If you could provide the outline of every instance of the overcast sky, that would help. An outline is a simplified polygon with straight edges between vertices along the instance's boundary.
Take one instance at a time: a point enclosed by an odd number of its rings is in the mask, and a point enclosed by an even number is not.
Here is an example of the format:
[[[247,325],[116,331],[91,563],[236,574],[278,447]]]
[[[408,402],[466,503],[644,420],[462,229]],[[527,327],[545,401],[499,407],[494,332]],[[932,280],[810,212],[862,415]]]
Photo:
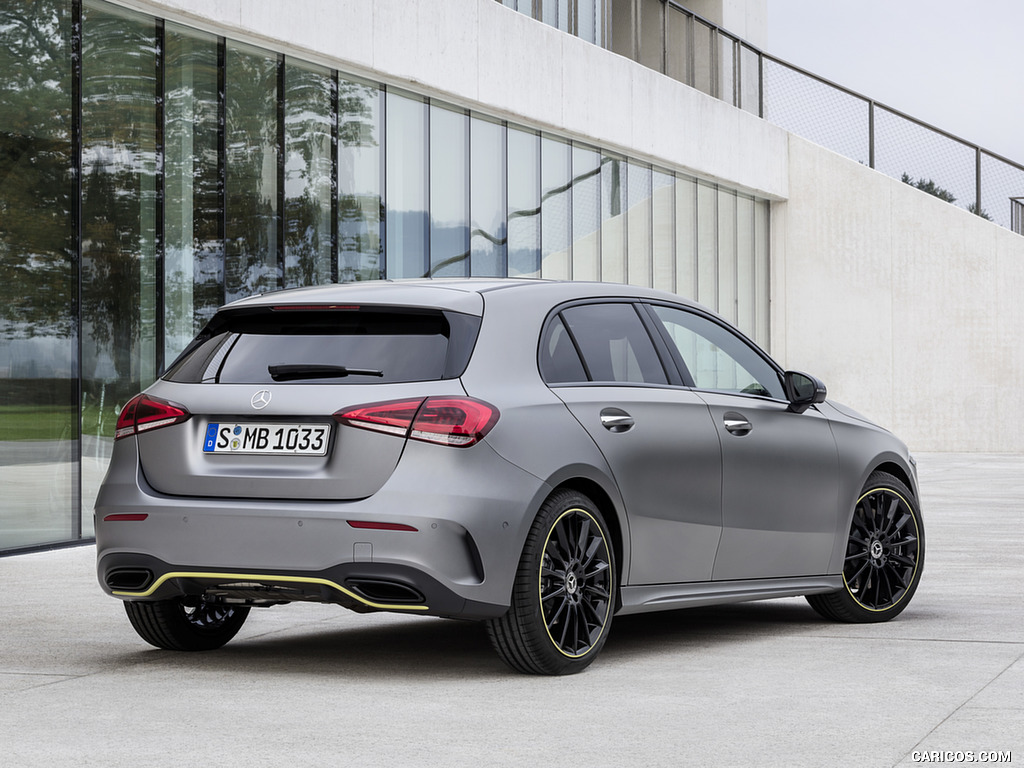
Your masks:
[[[1016,162],[1024,164],[1024,0],[767,0],[767,38],[765,51]]]

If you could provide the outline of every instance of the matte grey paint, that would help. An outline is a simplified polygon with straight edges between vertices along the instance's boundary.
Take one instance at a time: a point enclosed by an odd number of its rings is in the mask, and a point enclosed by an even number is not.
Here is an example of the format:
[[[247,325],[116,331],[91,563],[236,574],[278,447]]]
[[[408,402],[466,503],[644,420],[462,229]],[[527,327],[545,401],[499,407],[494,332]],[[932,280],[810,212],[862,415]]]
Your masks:
[[[158,382],[148,391],[183,404],[194,414],[188,422],[117,441],[96,508],[97,557],[140,552],[192,570],[243,569],[267,573],[312,571],[370,556],[374,564],[403,564],[439,581],[456,596],[501,608],[509,604],[512,582],[529,528],[544,499],[560,484],[589,485],[604,502],[603,514],[619,534],[617,557],[624,586],[620,595],[624,612],[838,589],[852,508],[870,471],[886,463],[904,475],[916,494],[916,478],[906,447],[891,434],[823,403],[802,414],[789,413],[784,402],[761,397],[702,392],[678,386],[548,387],[538,373],[538,341],[547,316],[563,302],[605,298],[650,299],[690,308],[690,302],[659,291],[606,284],[463,279],[325,286],[244,299],[233,306],[328,303],[436,307],[483,316],[475,349],[462,379],[418,384],[273,385],[271,405],[256,413],[248,402],[257,387]],[[326,457],[202,457],[200,449],[204,422],[258,413],[258,419],[327,419],[342,407],[412,395],[464,393],[496,405],[502,416],[482,443],[464,450],[335,426],[335,449]],[[631,414],[635,426],[620,433],[602,427],[599,413],[609,406]],[[410,524],[417,532],[355,530],[346,520],[388,521]],[[143,511],[150,516],[142,523],[104,522],[106,514]],[[726,414],[739,414],[752,425],[747,434],[734,434],[725,428]],[[480,580],[468,540],[476,546],[485,578]]]

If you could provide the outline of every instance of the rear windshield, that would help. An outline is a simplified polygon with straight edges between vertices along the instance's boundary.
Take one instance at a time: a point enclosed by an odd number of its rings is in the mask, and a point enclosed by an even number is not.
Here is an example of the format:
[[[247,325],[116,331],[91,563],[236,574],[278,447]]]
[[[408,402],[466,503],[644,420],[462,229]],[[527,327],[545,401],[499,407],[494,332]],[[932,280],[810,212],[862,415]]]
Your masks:
[[[479,318],[458,313],[407,308],[315,308],[276,308],[246,309],[219,313],[175,362],[163,377],[170,381],[189,383],[257,384],[356,384],[425,381],[459,377],[465,368],[479,327]]]

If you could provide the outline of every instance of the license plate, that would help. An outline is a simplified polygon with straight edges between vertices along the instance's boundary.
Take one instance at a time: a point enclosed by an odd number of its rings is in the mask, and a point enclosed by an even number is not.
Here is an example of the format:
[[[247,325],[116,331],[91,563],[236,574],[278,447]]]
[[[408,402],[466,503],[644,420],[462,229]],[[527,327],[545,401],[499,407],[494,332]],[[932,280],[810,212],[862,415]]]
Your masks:
[[[209,453],[262,454],[276,454],[321,456],[326,454],[330,435],[330,426],[314,424],[262,424],[210,423],[207,428],[202,452]]]

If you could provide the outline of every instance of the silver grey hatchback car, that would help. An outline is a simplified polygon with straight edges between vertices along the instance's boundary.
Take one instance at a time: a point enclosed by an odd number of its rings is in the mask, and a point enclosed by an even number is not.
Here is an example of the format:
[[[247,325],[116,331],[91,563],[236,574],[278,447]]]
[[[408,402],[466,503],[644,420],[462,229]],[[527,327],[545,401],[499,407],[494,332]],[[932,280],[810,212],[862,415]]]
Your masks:
[[[482,620],[501,659],[521,673],[563,674],[581,671],[600,653],[616,615],[803,594],[825,618],[853,622],[887,621],[905,609],[921,578],[925,547],[914,462],[899,439],[827,397],[824,385],[810,375],[784,371],[754,344],[711,312],[671,294],[619,285],[529,280],[461,280],[357,283],[283,291],[234,302],[222,308],[158,382],[126,404],[119,417],[112,460],[95,508],[99,582],[122,601],[139,636],[161,649],[206,650],[220,647],[236,634],[251,609],[302,601],[335,603],[357,611],[387,611]]]

